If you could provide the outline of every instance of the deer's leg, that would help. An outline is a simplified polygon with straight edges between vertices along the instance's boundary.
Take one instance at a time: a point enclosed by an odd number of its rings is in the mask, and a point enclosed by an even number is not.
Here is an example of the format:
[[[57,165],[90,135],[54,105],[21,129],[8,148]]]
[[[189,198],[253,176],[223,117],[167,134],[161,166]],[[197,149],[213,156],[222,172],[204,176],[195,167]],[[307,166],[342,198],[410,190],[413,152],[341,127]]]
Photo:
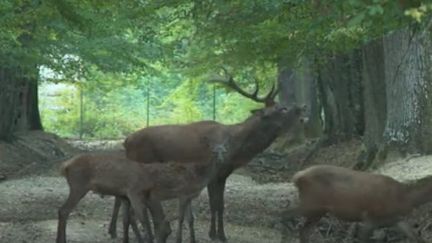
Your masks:
[[[217,183],[216,196],[216,207],[218,223],[217,230],[217,238],[222,241],[225,242],[227,239],[224,230],[224,202],[224,193],[226,181],[226,177],[224,178],[220,178]]]
[[[194,228],[194,217],[192,208],[192,204],[190,201],[186,209],[186,214],[189,226],[190,236],[190,243],[196,243],[196,240]]]
[[[399,221],[397,224],[398,229],[408,237],[412,242],[423,243],[425,242],[421,237],[417,235],[411,226],[405,222]]]
[[[147,241],[150,243],[153,243],[154,237],[152,231],[150,220],[150,218],[148,214],[147,207],[144,211],[145,220],[146,220],[145,224],[142,226],[145,228]]]
[[[215,179],[208,184],[207,188],[209,199],[209,203],[211,216],[210,223],[209,237],[213,240],[217,239],[216,238],[216,192],[216,184]]]
[[[149,199],[147,202],[148,207],[152,215],[155,230],[156,240],[157,243],[165,243],[167,239],[167,238],[171,233],[171,229],[170,225],[168,221],[166,221],[164,212],[162,206],[160,202],[156,200]]]
[[[129,241],[129,234],[130,216],[130,203],[126,200],[125,199],[121,200],[123,203],[123,243],[128,243]]]
[[[140,233],[140,231],[138,227],[136,219],[133,211],[132,208],[130,208],[129,213],[130,220],[130,224],[135,235],[139,243],[144,243],[144,239],[142,237]],[[146,217],[144,218],[148,220],[148,216],[144,216]],[[150,243],[152,243],[151,239],[150,241],[149,239]],[[146,234],[148,234],[147,231]],[[151,231],[151,229],[149,230]],[[149,233],[151,234],[151,232]],[[145,211],[146,213],[146,210]]]
[[[129,200],[135,215],[136,215],[138,219],[144,227],[146,230],[150,230],[150,232],[146,233],[150,236],[152,236],[151,232],[151,229],[148,217],[147,211],[147,199],[143,197],[140,193],[133,192],[129,192],[128,195]],[[152,238],[151,237],[148,241],[153,242]],[[157,227],[154,228],[157,229]]]
[[[84,187],[80,187],[78,186],[72,187],[71,185],[70,190],[70,192],[68,198],[64,204],[61,207],[58,212],[58,223],[57,236],[56,243],[66,243],[66,226],[68,217],[71,212],[76,206],[81,199],[85,196],[88,191],[88,189]]]
[[[121,200],[119,197],[115,197],[115,201],[112,215],[111,220],[109,226],[108,234],[109,233],[112,239],[117,237],[116,230],[116,225],[119,211],[121,204]]]
[[[182,241],[183,222],[184,222],[185,215],[187,208],[190,203],[190,198],[181,198],[179,199],[178,222],[177,235],[176,239],[176,243],[181,243]]]
[[[306,220],[302,227],[300,229],[300,243],[308,243],[309,241],[309,237],[313,228],[318,222],[322,216],[320,213],[319,215],[315,215],[306,217]]]
[[[208,191],[210,204],[211,218],[211,223],[210,227],[209,236],[212,240],[218,239],[222,241],[226,241],[226,236],[225,236],[223,220],[224,208],[224,192],[226,180],[227,177],[219,177],[210,182],[208,186]],[[216,226],[216,217],[217,219],[217,229]]]
[[[130,202],[126,199],[121,200],[124,206],[123,209],[123,242],[125,243],[129,242],[129,225],[131,225],[134,233],[138,241],[138,242],[142,243],[144,242],[142,237],[137,226],[135,217],[134,216],[133,211],[130,206]]]

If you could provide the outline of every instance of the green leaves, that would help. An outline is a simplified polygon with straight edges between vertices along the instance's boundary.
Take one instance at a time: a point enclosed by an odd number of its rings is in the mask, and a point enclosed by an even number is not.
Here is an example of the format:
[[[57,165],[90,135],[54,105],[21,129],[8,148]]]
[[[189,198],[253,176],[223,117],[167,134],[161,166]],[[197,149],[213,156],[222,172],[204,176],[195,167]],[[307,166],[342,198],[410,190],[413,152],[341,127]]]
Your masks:
[[[408,16],[415,20],[415,21],[419,23],[429,15],[431,15],[430,14],[432,10],[432,4],[428,3],[430,4],[423,3],[418,7],[410,8],[405,10],[404,14],[406,15],[404,16]]]
[[[269,88],[278,75],[277,65],[283,61],[284,65],[295,66],[303,56],[313,56],[318,53],[346,51],[357,47],[367,41],[413,22],[425,24],[430,17],[431,5],[428,1],[412,1],[406,6],[399,1],[379,0],[330,0],[326,1],[284,0],[234,0],[230,1],[210,0],[195,1],[187,0],[168,1],[88,0],[75,1],[67,0],[53,0],[41,1],[21,0],[17,1],[0,1],[0,65],[13,65],[48,67],[57,73],[57,78],[67,82],[78,82],[92,94],[96,96],[108,95],[112,100],[122,100],[112,90],[122,90],[130,95],[136,103],[145,96],[146,82],[150,80],[152,90],[151,105],[156,107],[151,116],[160,118],[159,123],[171,119],[181,122],[209,118],[208,87],[212,87],[205,82],[208,75],[218,72],[220,66],[227,67],[244,88],[251,88],[255,76],[260,81],[260,85]],[[220,101],[226,113],[237,103],[241,106],[233,121],[244,117],[251,106],[258,105],[235,95],[218,89]],[[128,110],[142,119],[144,113],[133,109]],[[94,111],[101,109],[94,98]],[[112,106],[113,111],[120,108]],[[124,115],[109,118],[116,119]],[[140,104],[138,109],[145,109]]]

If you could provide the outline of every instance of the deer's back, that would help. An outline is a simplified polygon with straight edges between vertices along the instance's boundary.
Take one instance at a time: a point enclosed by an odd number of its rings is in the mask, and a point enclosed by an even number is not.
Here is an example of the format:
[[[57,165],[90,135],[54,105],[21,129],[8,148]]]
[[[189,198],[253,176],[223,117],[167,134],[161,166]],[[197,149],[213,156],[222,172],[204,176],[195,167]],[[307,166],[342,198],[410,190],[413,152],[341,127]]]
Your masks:
[[[387,176],[363,172],[355,171],[340,167],[323,165],[321,166],[314,166],[307,169],[296,174],[293,179],[295,184],[298,188],[302,205],[307,208],[317,208],[323,211],[329,212],[342,219],[356,221],[361,221],[366,217],[370,219],[385,219],[407,213],[409,205],[401,183]]]
[[[107,152],[99,153],[92,152],[79,155],[68,161],[64,165],[63,173],[70,184],[84,186],[95,192],[108,195],[125,195],[127,189],[139,184],[148,177],[148,173],[140,168],[140,164],[136,162],[127,159],[123,153],[111,153]]]
[[[189,124],[181,125],[169,125],[155,126],[142,129],[132,134],[127,137],[124,144],[128,158],[144,163],[163,162],[174,160],[178,162],[199,162],[207,159],[210,153],[207,145],[203,141],[203,137],[219,130],[225,126],[221,124],[213,121],[202,121]]]

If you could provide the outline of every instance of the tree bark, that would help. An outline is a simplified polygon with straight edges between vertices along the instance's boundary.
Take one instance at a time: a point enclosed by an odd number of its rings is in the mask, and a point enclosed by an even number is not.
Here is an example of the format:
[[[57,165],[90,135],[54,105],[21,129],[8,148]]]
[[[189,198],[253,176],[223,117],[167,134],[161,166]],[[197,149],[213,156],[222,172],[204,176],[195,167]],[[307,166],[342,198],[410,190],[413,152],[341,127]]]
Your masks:
[[[295,74],[297,78],[298,82],[296,93],[296,99],[298,104],[305,104],[307,107],[307,115],[309,119],[308,123],[305,124],[305,130],[304,128],[305,136],[308,137],[313,138],[321,136],[322,132],[322,124],[320,116],[321,110],[322,109],[318,101],[317,84],[316,75],[313,69],[313,64],[309,59],[305,58],[299,63],[301,63],[300,67],[296,70]]]
[[[324,134],[329,138],[330,142],[337,142],[349,139],[355,136],[362,135],[364,128],[362,95],[361,78],[361,62],[359,50],[356,50],[351,53],[342,55],[342,54],[327,55],[324,59],[322,63],[317,63],[318,69],[318,85],[320,102],[323,108]]]
[[[313,138],[321,136],[321,124],[319,114],[320,109],[317,98],[316,85],[316,81],[309,61],[306,58],[301,61],[299,67],[292,67],[282,62],[279,62],[278,69],[278,84],[280,88],[279,99],[280,103],[287,106],[290,106],[294,104],[304,104],[307,108],[306,112],[309,119],[309,122],[303,126],[303,125],[297,129],[293,129],[294,133],[291,132],[289,137],[287,137],[285,141],[282,142],[282,146],[293,143],[299,143],[304,141],[305,137]]]
[[[432,91],[431,85],[432,73],[432,63],[431,59],[432,51],[432,43],[429,38],[430,32],[425,33],[421,32],[414,32],[414,28],[404,28],[384,37],[385,77],[387,100],[387,117],[384,130],[383,139],[383,147],[381,157],[383,159],[388,155],[403,156],[409,153],[428,153],[432,152]]]
[[[370,42],[362,47],[362,61],[363,63],[362,82],[364,89],[363,96],[364,108],[365,130],[363,138],[364,149],[358,159],[357,168],[367,168],[374,160],[380,146],[383,140],[383,133],[386,120],[386,91],[384,67],[384,59],[383,38],[378,39]]]
[[[278,66],[278,84],[280,89],[279,96],[279,100],[282,105],[289,106],[297,102],[295,90],[296,90],[295,73],[294,69],[289,67],[285,64],[280,62]]]
[[[12,75],[12,69],[2,68],[0,70],[0,114],[3,116],[0,120],[0,140],[8,140],[11,138],[14,128],[14,122],[16,115],[17,111],[15,107],[17,107],[18,101],[18,97],[17,92],[18,88],[15,82],[13,82],[14,78]]]
[[[0,68],[0,114],[2,114],[2,119],[0,119],[0,140],[10,140],[14,132],[33,130],[41,130],[42,126],[39,113],[38,102],[38,93],[37,89],[38,85],[37,78],[37,68],[35,67],[30,69],[28,68],[24,69],[16,67],[8,68],[8,67]]]

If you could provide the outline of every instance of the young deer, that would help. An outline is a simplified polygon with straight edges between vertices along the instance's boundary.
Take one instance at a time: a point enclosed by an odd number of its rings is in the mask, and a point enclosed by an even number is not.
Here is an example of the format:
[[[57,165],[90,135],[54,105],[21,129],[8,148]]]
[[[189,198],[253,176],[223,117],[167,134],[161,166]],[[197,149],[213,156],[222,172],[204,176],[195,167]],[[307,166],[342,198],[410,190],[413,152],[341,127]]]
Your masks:
[[[293,177],[293,182],[299,191],[300,205],[295,211],[307,219],[300,231],[300,242],[303,243],[309,242],[310,231],[319,220],[327,213],[331,214],[342,220],[354,222],[361,222],[365,225],[360,232],[360,238],[362,242],[368,242],[369,237],[373,230],[379,227],[383,227],[396,225],[400,231],[406,235],[413,242],[424,242],[402,218],[407,215],[415,208],[432,200],[432,175],[411,183],[402,183],[395,180],[388,176],[359,171],[328,165],[317,165],[296,173]]]
[[[210,162],[204,163],[178,163],[156,164],[159,170],[152,173],[157,176],[153,179],[159,183],[149,192],[149,197],[152,201],[157,202],[179,198],[179,203],[178,224],[176,242],[181,243],[182,241],[182,231],[184,218],[187,216],[190,234],[190,242],[195,243],[194,220],[191,204],[192,199],[198,196],[203,189],[204,189],[217,173],[219,167],[226,163],[234,145],[231,142],[229,134],[222,143],[213,145],[210,141],[209,143],[212,153],[210,158]],[[220,141],[223,138],[221,138],[216,141]],[[124,214],[128,217],[130,215]],[[158,219],[161,221],[164,219]]]
[[[181,231],[185,213],[187,211],[192,241],[194,240],[193,219],[190,202],[203,189],[214,174],[219,163],[224,163],[227,150],[227,138],[222,143],[214,142],[213,138],[202,138],[208,142],[213,154],[207,163],[189,164],[182,164],[173,162],[161,164],[148,164],[138,163],[127,159],[123,154],[113,153],[90,153],[77,156],[65,162],[62,168],[62,174],[66,177],[70,190],[68,199],[59,210],[59,218],[57,236],[57,243],[66,243],[66,221],[71,211],[89,190],[106,195],[113,195],[124,199],[127,198],[134,212],[147,231],[150,231],[149,221],[145,210],[147,205],[152,215],[155,227],[157,242],[166,242],[166,239],[171,232],[169,224],[165,219],[162,209],[154,205],[162,200],[174,198],[180,198],[179,216],[179,229],[177,242],[181,242]],[[128,242],[129,208],[126,207],[124,224],[125,228],[123,242]]]

